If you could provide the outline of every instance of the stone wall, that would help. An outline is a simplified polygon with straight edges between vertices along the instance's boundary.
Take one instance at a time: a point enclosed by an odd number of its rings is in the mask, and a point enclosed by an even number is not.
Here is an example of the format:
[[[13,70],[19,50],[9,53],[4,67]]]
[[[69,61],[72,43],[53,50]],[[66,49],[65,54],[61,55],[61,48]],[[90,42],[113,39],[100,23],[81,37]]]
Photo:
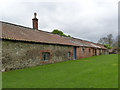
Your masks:
[[[5,69],[6,71],[11,70],[25,68],[39,65],[58,62],[69,60],[73,60],[73,47],[71,46],[54,45],[41,44],[37,43],[31,43],[23,42],[13,41],[3,40],[2,43],[2,69]],[[41,54],[42,52],[46,52],[46,51],[50,52],[50,57],[51,57],[49,61],[42,61],[41,58]],[[70,52],[70,56],[68,58],[68,52]]]

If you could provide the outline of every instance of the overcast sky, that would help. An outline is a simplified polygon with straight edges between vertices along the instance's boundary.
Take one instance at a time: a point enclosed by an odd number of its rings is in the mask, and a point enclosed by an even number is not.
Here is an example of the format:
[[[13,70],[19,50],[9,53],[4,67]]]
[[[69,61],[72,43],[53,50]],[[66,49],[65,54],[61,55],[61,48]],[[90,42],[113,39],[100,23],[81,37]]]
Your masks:
[[[111,33],[112,33],[114,37],[116,37],[118,33],[118,0],[48,0],[50,1],[46,0],[1,0],[0,6],[1,18],[2,16],[1,21],[3,21],[20,25],[30,27],[32,28],[32,18],[34,17],[33,14],[35,12],[37,13],[37,17],[39,20],[39,29],[42,30],[51,32],[52,30],[57,29],[62,30],[65,34],[70,35],[73,37],[77,37],[78,38],[95,42],[97,42],[99,38],[107,35]]]

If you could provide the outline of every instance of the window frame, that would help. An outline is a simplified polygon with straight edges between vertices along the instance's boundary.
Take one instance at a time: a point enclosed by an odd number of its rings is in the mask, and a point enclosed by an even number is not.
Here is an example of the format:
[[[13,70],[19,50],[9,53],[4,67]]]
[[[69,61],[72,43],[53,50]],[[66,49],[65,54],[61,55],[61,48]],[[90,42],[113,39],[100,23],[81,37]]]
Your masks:
[[[50,52],[42,52],[42,59],[40,60],[44,61],[48,61],[50,58]],[[46,56],[49,55],[48,57]],[[43,58],[44,58],[44,59],[43,60]]]
[[[67,53],[67,57],[71,57],[71,52],[69,50]],[[69,55],[68,56],[68,54],[69,54]]]
[[[47,63],[51,62],[51,60],[52,54],[50,50],[41,50],[40,53],[40,59],[41,63],[46,63],[49,62]],[[43,60],[42,58],[42,54],[45,53],[49,53],[49,59],[47,60]]]

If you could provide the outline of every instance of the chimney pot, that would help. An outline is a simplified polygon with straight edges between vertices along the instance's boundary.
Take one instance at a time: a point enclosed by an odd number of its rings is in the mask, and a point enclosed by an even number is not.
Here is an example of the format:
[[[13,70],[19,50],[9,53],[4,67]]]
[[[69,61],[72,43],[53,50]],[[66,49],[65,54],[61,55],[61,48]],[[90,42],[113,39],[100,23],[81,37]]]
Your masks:
[[[37,15],[37,14],[35,11],[34,16],[35,19]]]

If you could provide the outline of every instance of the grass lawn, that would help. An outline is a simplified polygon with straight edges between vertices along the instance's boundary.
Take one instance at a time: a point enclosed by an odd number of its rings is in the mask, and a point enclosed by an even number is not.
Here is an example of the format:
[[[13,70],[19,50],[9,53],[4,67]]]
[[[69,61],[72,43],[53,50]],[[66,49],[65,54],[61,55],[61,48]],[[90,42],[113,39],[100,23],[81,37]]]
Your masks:
[[[114,55],[116,54],[112,55],[104,55],[91,57],[77,60],[73,60],[59,63],[46,65],[40,66],[24,69],[12,71],[2,73],[2,80],[3,88],[117,88],[118,86],[118,55]]]

